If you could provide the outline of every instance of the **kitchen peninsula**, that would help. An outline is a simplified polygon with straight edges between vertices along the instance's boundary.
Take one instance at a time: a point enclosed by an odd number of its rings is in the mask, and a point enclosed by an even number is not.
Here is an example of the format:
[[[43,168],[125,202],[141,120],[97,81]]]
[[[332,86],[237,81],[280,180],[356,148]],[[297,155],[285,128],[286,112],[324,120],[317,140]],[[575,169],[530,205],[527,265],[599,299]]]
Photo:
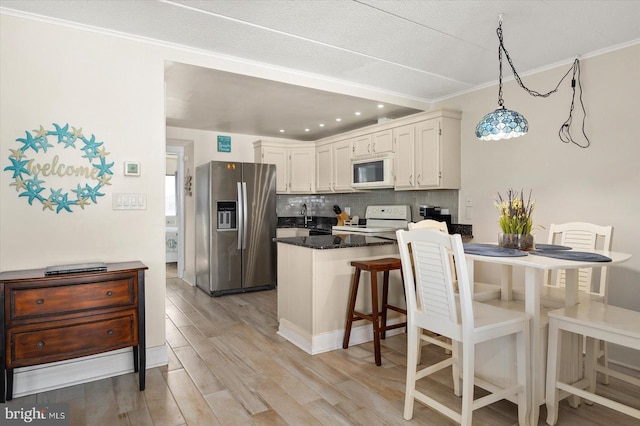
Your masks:
[[[344,235],[323,235],[303,237],[276,238],[278,257],[277,265],[279,334],[309,354],[315,354],[342,348],[342,340],[344,334],[347,306],[353,271],[350,261],[363,260],[398,255],[397,243],[393,240],[361,235],[346,234]],[[400,306],[404,306],[403,288],[399,271],[392,271],[390,275],[389,296],[389,303]],[[356,322],[351,334],[351,344],[359,344],[373,339],[371,322]],[[359,291],[356,309],[365,312],[371,312],[371,299],[369,291]],[[394,312],[390,312],[388,324],[394,324],[405,320]],[[363,272],[360,282],[368,289],[369,273]],[[400,333],[402,329],[390,331],[386,334]]]

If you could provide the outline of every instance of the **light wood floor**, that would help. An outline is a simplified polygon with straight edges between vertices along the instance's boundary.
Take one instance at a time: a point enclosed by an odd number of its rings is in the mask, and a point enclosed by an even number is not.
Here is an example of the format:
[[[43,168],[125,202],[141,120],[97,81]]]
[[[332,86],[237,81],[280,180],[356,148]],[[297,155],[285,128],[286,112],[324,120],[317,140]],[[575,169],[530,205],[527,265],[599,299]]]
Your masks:
[[[180,280],[169,269],[167,283],[166,312],[167,343],[169,347],[169,366],[148,369],[145,392],[137,392],[137,374],[130,374],[16,399],[11,402],[69,402],[71,425],[365,425],[448,425],[454,422],[417,403],[412,422],[402,419],[406,357],[405,334],[387,338],[382,347],[383,366],[375,367],[371,343],[313,356],[308,355],[276,334],[276,290],[212,298]],[[638,421],[603,407],[582,405],[573,410],[563,400],[559,416],[559,425],[638,425]],[[510,426],[518,422],[515,404],[501,401],[474,413],[474,425]],[[449,370],[431,379],[423,379],[422,387],[457,409],[461,401],[453,395]],[[599,392],[640,408],[640,390],[613,379],[611,385],[598,387]],[[434,360],[443,357],[441,350],[432,346],[423,348],[423,360]],[[544,426],[545,412],[543,407],[539,424]]]

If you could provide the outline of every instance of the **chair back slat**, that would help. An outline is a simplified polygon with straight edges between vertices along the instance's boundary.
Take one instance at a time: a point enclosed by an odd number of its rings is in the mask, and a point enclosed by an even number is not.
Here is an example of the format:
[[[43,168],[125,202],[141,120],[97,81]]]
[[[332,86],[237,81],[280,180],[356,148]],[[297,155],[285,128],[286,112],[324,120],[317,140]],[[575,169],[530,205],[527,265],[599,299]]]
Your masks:
[[[436,332],[435,325],[445,327],[450,330],[461,327],[463,312],[458,312],[466,307],[470,311],[464,316],[470,320],[465,326],[473,327],[473,316],[471,303],[469,291],[460,294],[461,299],[465,298],[465,303],[461,302],[459,306],[456,302],[451,256],[453,252],[453,242],[458,241],[460,254],[462,251],[462,245],[460,235],[449,235],[443,232],[427,232],[423,230],[413,230],[411,231],[401,231],[397,233],[404,273],[408,315],[414,315],[419,323],[433,325],[430,329]],[[468,276],[465,281],[468,286]]]
[[[602,226],[584,222],[571,222],[563,224],[551,224],[549,235],[549,243],[564,245],[577,250],[592,250],[597,249],[610,250],[613,230],[613,226]],[[593,284],[593,276],[594,268],[580,268],[578,275],[580,291],[606,296],[606,290],[608,275],[608,268],[604,266],[600,268],[599,284],[596,290]],[[557,286],[564,287],[566,282],[566,274],[563,269],[557,273],[555,285]]]

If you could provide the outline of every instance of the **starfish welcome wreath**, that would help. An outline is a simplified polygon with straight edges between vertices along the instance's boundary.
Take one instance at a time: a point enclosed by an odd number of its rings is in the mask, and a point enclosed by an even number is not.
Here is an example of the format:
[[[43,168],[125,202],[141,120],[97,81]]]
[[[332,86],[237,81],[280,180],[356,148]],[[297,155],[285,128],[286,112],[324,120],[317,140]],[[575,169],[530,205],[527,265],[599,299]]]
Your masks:
[[[72,212],[72,206],[78,206],[84,209],[86,205],[94,204],[105,194],[98,191],[106,185],[111,185],[110,181],[114,162],[107,163],[107,154],[102,142],[97,142],[93,133],[88,140],[82,133],[82,128],[71,127],[71,132],[67,123],[63,127],[53,122],[54,130],[48,130],[42,127],[32,133],[25,131],[25,138],[19,138],[15,140],[23,144],[19,149],[10,149],[9,161],[12,163],[3,170],[12,173],[13,182],[9,186],[14,186],[19,197],[25,197],[31,206],[35,200],[40,202],[43,210],[50,210],[59,213],[63,211]],[[41,164],[27,157],[32,151],[37,154],[42,150],[45,154],[48,149],[56,146],[49,143],[49,137],[57,138],[57,146],[63,145],[63,149],[71,148],[78,149],[83,152],[82,158],[87,158],[89,166],[76,166],[60,163],[57,155],[49,162]],[[46,196],[46,190],[45,181],[39,178],[42,176],[70,176],[83,177],[87,180],[77,184],[76,188],[65,192],[63,188],[49,187],[50,194]],[[88,183],[89,179],[97,182],[95,187]],[[83,147],[77,147],[75,143],[81,143]]]

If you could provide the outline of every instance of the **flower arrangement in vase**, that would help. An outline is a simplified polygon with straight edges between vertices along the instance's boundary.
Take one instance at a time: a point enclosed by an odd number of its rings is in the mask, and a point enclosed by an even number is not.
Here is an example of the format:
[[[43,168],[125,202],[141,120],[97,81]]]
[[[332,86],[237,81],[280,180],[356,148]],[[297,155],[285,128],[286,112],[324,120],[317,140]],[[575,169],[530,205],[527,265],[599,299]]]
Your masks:
[[[502,247],[524,250],[531,250],[535,249],[533,235],[531,235],[531,230],[533,225],[532,218],[532,214],[534,209],[535,201],[531,199],[531,190],[526,201],[522,189],[519,193],[513,189],[509,189],[505,197],[498,193],[495,205],[500,214],[499,223],[501,230],[499,234],[498,241],[499,246]]]

